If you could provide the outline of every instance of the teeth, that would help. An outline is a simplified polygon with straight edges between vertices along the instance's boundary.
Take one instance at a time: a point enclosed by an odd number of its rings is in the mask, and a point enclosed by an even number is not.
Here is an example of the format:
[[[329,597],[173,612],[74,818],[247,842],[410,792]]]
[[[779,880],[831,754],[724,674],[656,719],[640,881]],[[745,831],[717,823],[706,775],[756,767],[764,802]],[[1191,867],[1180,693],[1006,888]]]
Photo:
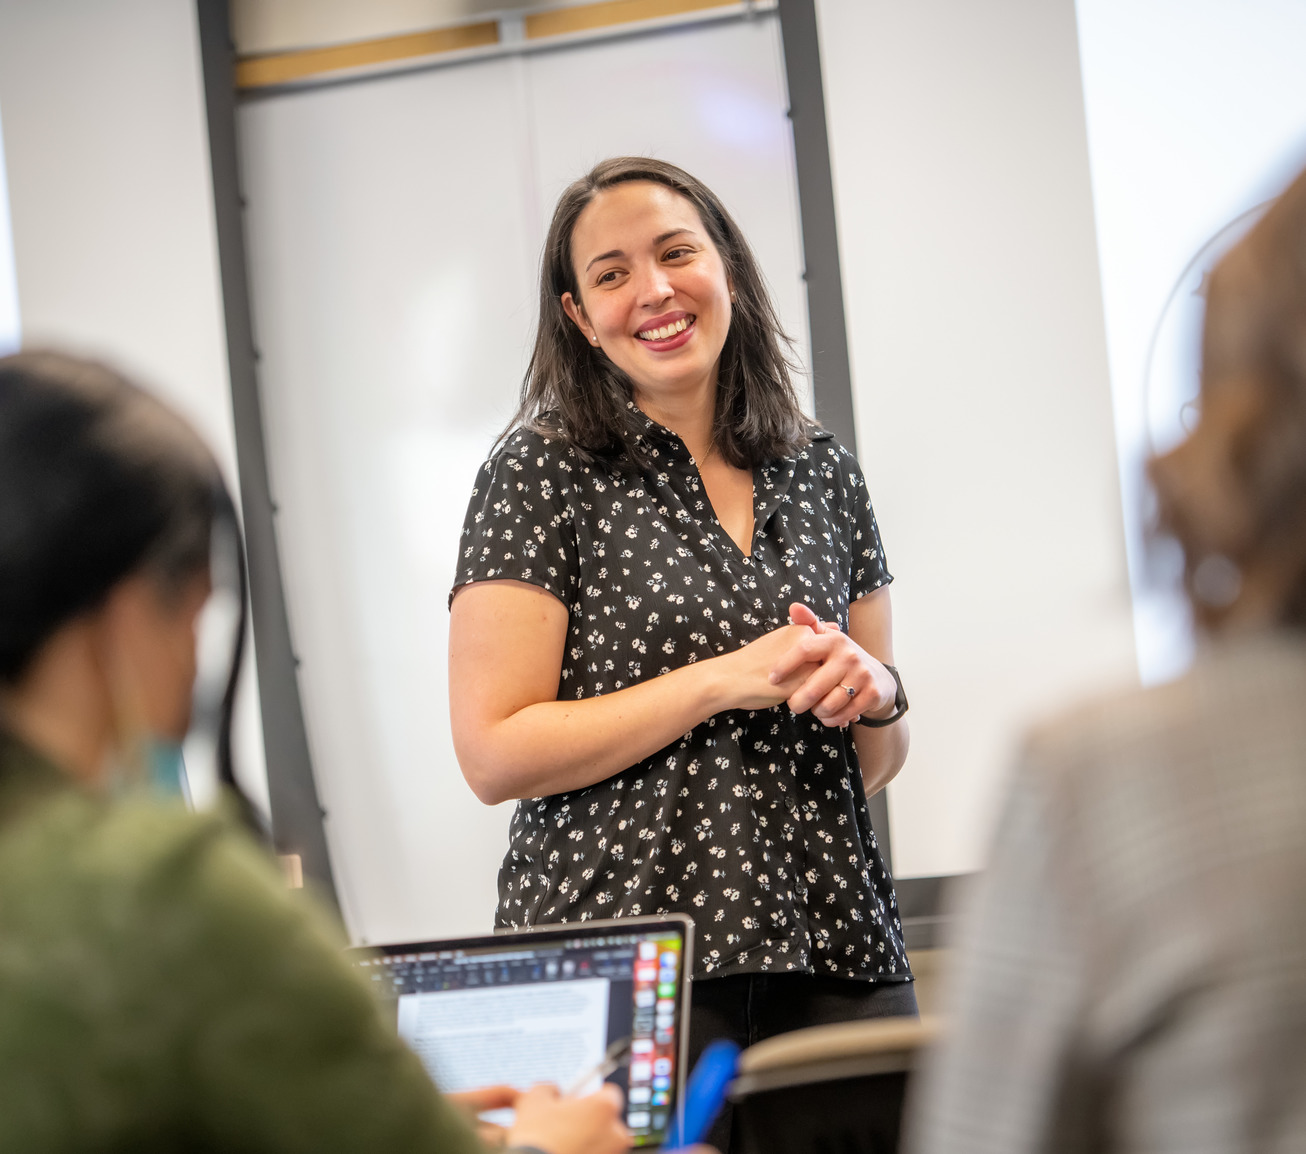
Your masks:
[[[638,338],[647,341],[657,341],[664,340],[687,329],[691,322],[692,318],[683,318],[677,321],[653,330],[642,331],[636,334]]]

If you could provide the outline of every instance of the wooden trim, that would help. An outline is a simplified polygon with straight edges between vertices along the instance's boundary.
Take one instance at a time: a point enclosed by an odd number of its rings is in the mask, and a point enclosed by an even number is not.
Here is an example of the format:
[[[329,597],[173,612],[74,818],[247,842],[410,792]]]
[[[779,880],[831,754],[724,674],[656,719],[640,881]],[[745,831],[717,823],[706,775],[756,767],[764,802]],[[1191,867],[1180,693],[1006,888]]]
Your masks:
[[[498,45],[500,41],[497,20],[318,48],[238,58],[235,69],[235,88],[244,91],[289,84],[324,74],[390,64],[422,57]],[[718,9],[738,8],[738,0],[602,0],[596,3],[537,12],[524,17],[525,38],[529,41],[598,31],[621,25],[673,18]]]
[[[525,34],[528,40],[590,31],[615,25],[673,17],[715,8],[736,6],[734,0],[605,0],[599,3],[557,9],[524,16]]]
[[[496,45],[500,41],[497,21],[489,21],[404,35],[355,42],[329,47],[243,58],[236,61],[235,86],[242,90],[285,84],[323,73],[377,65],[423,56]]]

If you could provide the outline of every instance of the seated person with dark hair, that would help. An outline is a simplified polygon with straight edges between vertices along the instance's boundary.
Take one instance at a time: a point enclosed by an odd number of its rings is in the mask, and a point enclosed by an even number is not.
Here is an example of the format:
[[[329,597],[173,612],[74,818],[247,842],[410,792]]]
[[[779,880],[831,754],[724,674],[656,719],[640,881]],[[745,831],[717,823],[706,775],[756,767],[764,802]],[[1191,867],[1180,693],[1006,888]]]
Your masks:
[[[342,958],[334,927],[308,904],[291,896],[262,851],[221,816],[191,814],[122,789],[148,775],[154,749],[186,733],[196,664],[195,621],[209,591],[210,537],[224,492],[212,456],[192,431],[163,405],[103,367],[53,354],[0,358],[0,1150],[38,1154],[57,1151],[470,1152],[482,1149],[471,1120],[477,1106],[516,1106],[507,1144],[557,1154],[612,1154],[629,1146],[616,1088],[571,1100],[544,1086],[520,1095],[504,1088],[467,1096],[462,1110],[434,1090],[420,1062],[385,1024],[370,992]]]

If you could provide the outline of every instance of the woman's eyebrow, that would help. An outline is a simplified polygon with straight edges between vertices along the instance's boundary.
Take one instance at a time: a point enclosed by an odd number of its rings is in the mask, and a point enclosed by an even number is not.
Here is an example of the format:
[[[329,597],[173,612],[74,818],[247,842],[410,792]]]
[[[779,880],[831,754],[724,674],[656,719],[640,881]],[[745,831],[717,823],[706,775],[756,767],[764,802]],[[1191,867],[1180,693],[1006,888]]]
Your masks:
[[[587,272],[594,264],[604,260],[622,257],[626,254],[621,250],[612,250],[598,255],[591,259],[586,266]]]
[[[694,235],[693,230],[686,228],[679,228],[663,233],[653,239],[653,246],[655,247],[680,234]],[[594,264],[604,260],[623,257],[626,255],[623,250],[611,250],[593,257],[586,265],[587,272]]]

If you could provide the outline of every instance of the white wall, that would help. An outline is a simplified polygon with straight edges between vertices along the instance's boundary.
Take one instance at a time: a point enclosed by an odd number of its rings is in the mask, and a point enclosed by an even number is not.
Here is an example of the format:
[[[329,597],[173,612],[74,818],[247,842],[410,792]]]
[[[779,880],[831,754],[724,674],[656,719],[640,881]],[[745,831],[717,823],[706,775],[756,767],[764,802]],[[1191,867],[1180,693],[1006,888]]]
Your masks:
[[[184,411],[207,437],[234,483],[235,454],[198,39],[194,4],[176,0],[0,0],[0,121],[3,125],[23,345],[56,345],[107,359],[154,388]],[[249,789],[266,804],[266,786],[254,679],[249,668],[238,717],[238,755]]]
[[[895,650],[912,703],[912,751],[889,795],[895,868],[900,876],[954,873],[982,865],[998,786],[1013,744],[1029,718],[1075,694],[1136,679],[1073,0],[817,0],[860,448],[894,574]]]
[[[13,262],[13,253],[3,135],[3,116],[0,114],[0,356],[19,348],[21,333],[21,321]]]
[[[1306,162],[1306,69],[1301,66],[1306,37],[1306,3],[1286,0],[1079,0],[1077,10],[1118,443],[1140,668],[1145,682],[1164,680],[1186,666],[1192,652],[1190,614],[1173,571],[1146,561],[1143,517],[1143,462],[1152,438],[1163,450],[1180,433],[1179,408],[1196,393],[1204,274],[1238,235],[1232,228],[1201,258],[1182,286],[1175,285],[1183,269],[1213,237],[1250,209],[1277,195]],[[1147,353],[1155,333],[1156,343],[1148,385]],[[1167,295],[1178,288],[1174,300],[1161,323]]]
[[[0,120],[0,356],[18,349],[21,338],[21,322],[13,260],[12,236],[9,217],[7,177],[5,172],[3,138],[3,124]]]

